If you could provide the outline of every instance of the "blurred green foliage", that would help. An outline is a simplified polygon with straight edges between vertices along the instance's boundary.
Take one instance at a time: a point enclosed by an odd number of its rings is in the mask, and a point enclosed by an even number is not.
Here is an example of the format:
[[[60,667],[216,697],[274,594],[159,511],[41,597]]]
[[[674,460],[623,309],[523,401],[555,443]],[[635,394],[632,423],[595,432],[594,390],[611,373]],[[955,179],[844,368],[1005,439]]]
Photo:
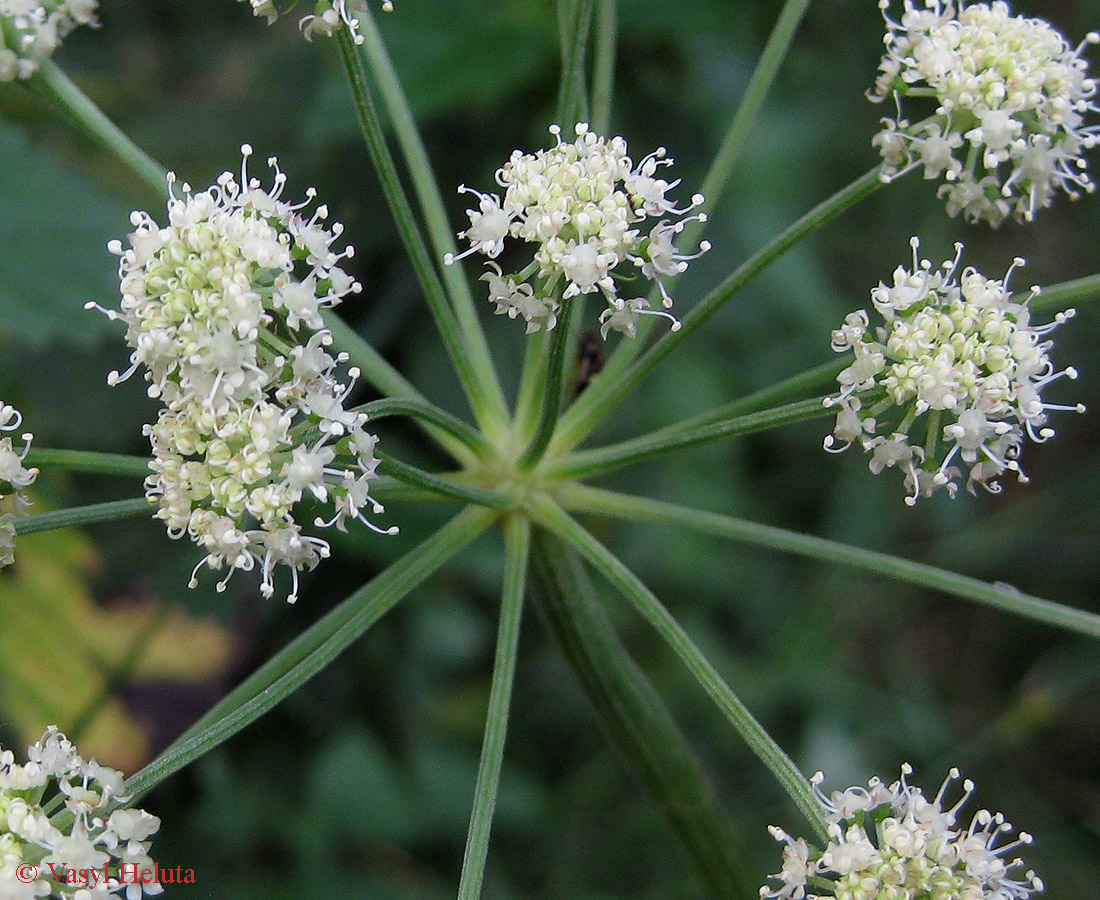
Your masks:
[[[669,529],[590,523],[665,601],[740,695],[808,774],[824,768],[831,788],[894,774],[908,760],[930,790],[954,764],[979,783],[978,801],[1037,837],[1028,855],[1053,900],[1094,896],[1100,877],[1100,654],[1095,644],[969,605],[810,562],[744,549]],[[416,900],[452,897],[457,884],[489,680],[500,567],[499,540],[487,536],[409,599],[329,669],[265,718],[158,790],[145,804],[165,820],[153,852],[164,865],[195,868],[197,885],[172,889],[172,896],[278,899],[320,894]],[[355,273],[367,288],[343,313],[437,403],[465,412],[358,138],[333,47],[301,40],[292,17],[267,28],[243,3],[101,0],[101,29],[72,34],[57,61],[152,156],[199,188],[237,162],[242,141],[279,158],[295,194],[314,184],[356,248]],[[1059,438],[1025,454],[1031,486],[1007,485],[1004,494],[903,506],[899,478],[871,476],[859,455],[823,454],[821,422],[694,449],[610,475],[606,484],[945,565],[1076,606],[1100,610],[1100,447],[1095,414],[1058,418]],[[146,453],[140,425],[155,414],[138,379],[108,391],[103,376],[127,357],[118,329],[80,305],[117,303],[106,239],[124,235],[128,208],[162,209],[114,163],[24,90],[0,85],[0,396],[21,408],[40,445]],[[1031,227],[971,228],[945,217],[931,184],[914,175],[878,194],[775,265],[641,389],[595,440],[634,436],[828,359],[828,332],[907,256],[911,233],[934,261],[965,240],[966,262],[999,276],[1017,254],[1030,261],[1016,283],[1054,283],[1100,270],[1100,203],[1060,201]],[[527,617],[485,894],[488,898],[695,898],[702,895],[671,836],[601,736],[591,711],[532,613]],[[884,112],[864,100],[881,52],[881,18],[874,2],[816,0],[708,233],[715,246],[676,290],[681,311],[792,219],[876,163],[870,140]],[[465,221],[458,183],[486,187],[512,149],[544,146],[557,90],[557,20],[551,0],[402,0],[380,23],[428,143],[457,231]],[[667,145],[688,192],[698,183],[731,118],[780,4],[775,0],[622,0],[613,127],[637,153]],[[402,525],[401,537],[350,536],[308,581],[296,608],[262,604],[248,579],[236,577],[225,594],[183,587],[196,553],[168,541],[158,523],[137,520],[91,530],[105,563],[94,584],[102,600],[144,592],[222,617],[238,635],[238,668],[245,672],[441,521],[445,511],[392,504],[387,517]],[[608,592],[606,609],[698,748],[739,829],[752,884],[779,867],[767,823],[801,832],[795,811],[667,650]],[[1100,309],[1091,307],[1057,333],[1056,361],[1083,373],[1058,396],[1100,409]],[[44,475],[39,488],[52,505],[136,494],[138,487],[111,480]],[[1100,24],[1098,0],[1017,3],[1019,11],[1046,16],[1074,39]],[[507,379],[514,380],[522,341],[516,323],[494,318],[486,326]],[[415,432],[386,422],[382,439],[406,458],[442,465],[419,449]],[[155,719],[178,701],[135,699]]]

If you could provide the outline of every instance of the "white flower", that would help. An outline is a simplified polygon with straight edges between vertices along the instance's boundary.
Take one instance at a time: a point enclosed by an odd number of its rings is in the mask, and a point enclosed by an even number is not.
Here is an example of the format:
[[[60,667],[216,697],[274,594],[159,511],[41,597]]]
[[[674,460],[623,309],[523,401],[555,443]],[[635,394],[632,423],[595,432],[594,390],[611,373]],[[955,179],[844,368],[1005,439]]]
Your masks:
[[[29,433],[22,433],[23,448],[17,452],[11,437],[0,437],[0,569],[14,563],[15,518],[22,514],[31,501],[23,491],[34,482],[38,474],[38,468],[27,468],[24,464],[33,436]],[[23,421],[20,413],[11,406],[0,402],[0,433],[18,430]]]
[[[904,12],[898,22],[889,17],[890,0],[880,0],[887,27],[886,50],[875,86],[868,96],[877,103],[892,97],[899,106],[898,119],[886,118],[873,143],[882,152],[884,181],[922,166],[925,179],[944,179],[939,191],[950,214],[998,226],[1008,215],[1029,222],[1037,210],[1049,206],[1060,189],[1072,197],[1093,189],[1081,153],[1097,144],[1097,126],[1085,124],[1086,115],[1099,109],[1093,99],[1098,87],[1081,55],[1084,45],[1100,40],[1093,32],[1075,49],[1051,25],[1041,19],[1012,16],[1005,2],[967,4],[964,0],[904,0]],[[912,124],[901,112],[902,97],[916,103],[930,94],[936,100],[932,116]]]
[[[73,29],[80,25],[96,26],[96,0],[47,0],[37,3],[26,0],[0,0],[0,82],[29,78],[36,72],[41,61],[50,56]]]
[[[912,238],[913,268],[898,267],[891,286],[881,282],[871,293],[872,303],[885,322],[871,333],[868,314],[863,309],[848,316],[844,326],[833,333],[832,346],[837,353],[851,352],[855,360],[839,374],[840,393],[826,400],[826,406],[837,407],[837,423],[824,448],[839,452],[856,442],[872,454],[869,466],[874,474],[895,466],[904,473],[909,505],[943,487],[953,497],[962,462],[968,471],[967,488],[973,492],[978,484],[994,493],[1002,489],[996,479],[1008,469],[1026,481],[1017,461],[1025,436],[1040,443],[1055,434],[1046,424],[1048,410],[1084,410],[1080,407],[1043,403],[1039,392],[1060,377],[1076,378],[1074,368],[1057,371],[1047,355],[1053,343],[1043,337],[1074,314],[1073,309],[1057,315],[1051,325],[1032,326],[1027,302],[1038,293],[1037,287],[1024,299],[1015,299],[1007,287],[1011,271],[1024,261],[1017,259],[1002,280],[988,279],[970,267],[957,274],[963,245],[956,245],[957,255],[935,271],[928,260],[918,260],[919,240]]]
[[[1032,841],[1030,835],[1021,832],[1015,841],[1001,842],[1012,829],[1002,815],[979,810],[968,823],[958,821],[958,813],[974,791],[973,782],[963,781],[963,796],[950,806],[945,806],[945,792],[960,776],[953,768],[932,800],[905,780],[913,769],[903,764],[901,779],[888,786],[873,778],[867,788],[855,787],[826,797],[820,790],[821,772],[810,781],[826,813],[828,840],[820,850],[773,827],[769,830],[783,846],[783,871],[770,877],[781,883],[777,888],[761,887],[760,896],[766,900],[820,900],[832,897],[843,900],[1023,900],[1043,889],[1043,882],[1029,869],[1020,878],[1011,873],[1025,864],[1019,858],[1004,858]]]
[[[304,16],[299,22],[303,35],[310,40],[314,33],[329,37],[342,27],[347,28],[356,43],[361,44],[364,39],[359,31],[360,20],[358,16],[368,12],[368,0],[314,0],[314,13]],[[270,25],[279,17],[280,11],[272,0],[245,0],[251,4],[254,16],[264,16]],[[381,0],[380,7],[388,13],[393,10],[392,0]],[[292,1],[289,6],[296,5]]]
[[[160,820],[143,810],[118,807],[130,799],[122,794],[123,774],[80,756],[70,742],[52,725],[38,742],[28,749],[26,764],[17,764],[11,751],[0,750],[0,898],[56,897],[60,900],[78,900],[114,896],[125,890],[128,900],[162,893],[161,884],[134,879],[132,869],[123,865],[142,859],[152,868],[148,855],[150,837],[159,830]],[[90,891],[87,881],[66,879],[64,869],[87,875],[94,868],[99,879]],[[37,878],[25,884],[28,872],[37,871]]]
[[[155,424],[145,427],[153,448],[152,474],[146,480],[146,492],[173,539],[186,535],[206,552],[196,568],[229,569],[218,590],[236,570],[259,570],[262,594],[273,595],[276,564],[292,570],[291,603],[297,598],[299,569],[311,569],[330,553],[327,541],[302,533],[300,504],[308,500],[333,503],[340,527],[350,517],[381,533],[365,516],[384,511],[366,490],[377,470],[373,437],[362,430],[367,417],[345,406],[360,372],[354,368],[338,374],[348,355],[330,353],[331,339],[320,313],[360,287],[338,264],[353,252],[331,250],[342,230],[338,223],[326,229],[327,208],[319,206],[308,219],[301,211],[314,199],[312,188],[303,203],[291,204],[281,198],[286,179],[273,158],[274,184],[268,191],[246,172],[251,149],[245,144],[240,180],[227,171],[210,190],[176,196],[169,176],[168,226],[162,228],[145,212],[134,212],[128,250],[115,240],[108,247],[120,257],[121,311],[101,310],[126,323],[131,365],[125,374],[111,373],[107,381],[117,384],[144,365],[150,394],[166,403]]]
[[[446,255],[446,265],[478,251],[493,261],[503,252],[506,239],[517,239],[535,245],[533,261],[515,276],[505,276],[497,264],[489,263],[493,271],[482,276],[497,313],[526,319],[528,333],[555,326],[561,304],[583,294],[600,294],[609,306],[600,316],[604,335],[610,328],[634,336],[639,315],[658,315],[677,321],[664,310],[651,310],[645,300],[620,298],[617,280],[619,267],[626,262],[658,285],[665,310],[673,305],[660,279],[684,273],[688,263],[711,247],[703,241],[697,254],[679,254],[672,242],[689,220],[705,221],[705,215],[686,215],[704,201],[695,194],[687,207],[679,208],[664,195],[680,183],[657,177],[658,168],[673,165],[662,147],[634,166],[622,137],[603,138],[590,131],[585,122],[575,125],[576,140],[564,143],[559,126],[550,126],[557,146],[528,155],[517,149],[495,176],[504,196],[479,192],[464,185],[458,191],[478,197],[478,208],[466,211],[471,225],[458,235],[471,246],[458,256]],[[660,220],[647,231],[640,226],[653,217]]]

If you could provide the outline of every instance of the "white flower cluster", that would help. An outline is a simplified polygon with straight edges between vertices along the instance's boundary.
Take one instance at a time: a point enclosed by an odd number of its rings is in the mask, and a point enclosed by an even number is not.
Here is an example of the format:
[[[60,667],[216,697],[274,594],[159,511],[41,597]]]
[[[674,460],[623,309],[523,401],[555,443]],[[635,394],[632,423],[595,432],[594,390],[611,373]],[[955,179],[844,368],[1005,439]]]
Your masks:
[[[825,897],[846,900],[1021,900],[1044,888],[1041,880],[1029,869],[1018,879],[1012,871],[1024,865],[1018,857],[1007,862],[1005,857],[1033,840],[1026,832],[1005,843],[999,843],[1013,830],[1001,814],[979,809],[967,825],[958,824],[958,812],[974,791],[970,780],[963,781],[963,796],[949,809],[943,803],[947,788],[960,776],[953,768],[933,800],[905,781],[912,768],[903,764],[901,779],[889,786],[873,778],[866,788],[854,787],[826,798],[819,788],[823,776],[817,772],[811,783],[826,812],[829,841],[821,851],[773,826],[770,831],[783,846],[783,871],[772,876],[781,886],[760,888],[760,897],[775,900],[820,900]]]
[[[33,437],[29,432],[20,435],[24,445],[21,451],[16,450],[10,437],[0,437],[0,569],[14,563],[15,518],[23,513],[29,501],[23,490],[33,483],[38,474],[38,469],[25,467],[24,463]],[[17,430],[23,421],[20,413],[11,406],[0,402],[0,433]]]
[[[1060,189],[1072,197],[1094,188],[1080,154],[1097,143],[1096,125],[1084,125],[1085,114],[1096,111],[1096,80],[1086,77],[1087,63],[1080,55],[1084,45],[1100,40],[1093,32],[1075,49],[1051,25],[1040,19],[1012,16],[1006,2],[964,4],[964,0],[905,0],[900,23],[888,18],[889,0],[879,2],[887,23],[886,50],[875,87],[867,96],[878,102],[894,96],[899,106],[899,119],[883,119],[884,129],[873,140],[884,158],[884,181],[921,166],[927,179],[945,179],[938,195],[946,200],[948,213],[997,226],[1010,214],[1020,221],[1030,221],[1037,210],[1049,206]],[[901,97],[920,98],[934,96],[935,114],[914,124],[901,116]]]
[[[127,800],[122,773],[81,757],[70,742],[52,725],[38,742],[28,749],[26,764],[17,764],[11,751],[0,749],[0,896],[8,900],[32,900],[43,897],[100,900],[123,895],[129,900],[160,894],[164,888],[156,881],[143,881],[137,874],[155,868],[148,854],[149,838],[158,831],[161,820],[141,809],[116,808]]]
[[[347,28],[356,44],[362,44],[364,39],[359,31],[360,20],[358,16],[368,12],[368,0],[315,0],[315,13],[304,16],[299,23],[304,36],[310,40],[315,33],[330,37],[341,27]],[[276,6],[275,0],[248,0],[255,16],[265,16],[269,25],[278,18],[280,11]],[[388,13],[393,10],[392,0],[382,0],[381,8]]]
[[[627,260],[660,287],[665,311],[673,305],[659,278],[677,276],[686,270],[688,262],[710,248],[704,241],[695,255],[679,254],[672,242],[690,220],[705,221],[705,215],[685,216],[704,201],[697,193],[686,208],[678,208],[664,195],[680,183],[658,177],[660,169],[674,163],[661,147],[634,166],[622,137],[605,140],[582,123],[575,125],[576,140],[570,143],[562,142],[558,125],[550,128],[558,143],[553,148],[526,155],[517,149],[495,176],[504,198],[462,186],[458,190],[478,196],[478,209],[467,210],[471,226],[458,236],[470,241],[471,247],[459,256],[447,255],[447,265],[478,250],[492,260],[500,255],[509,236],[537,245],[534,260],[515,276],[506,276],[495,262],[483,276],[497,313],[525,319],[528,333],[555,326],[560,303],[580,294],[600,291],[609,306],[599,315],[604,338],[611,329],[634,337],[640,314],[665,316],[678,328],[677,319],[663,310],[652,310],[644,298],[621,299],[613,272]],[[646,234],[637,227],[651,217],[659,220]],[[529,281],[536,276],[541,282],[533,286]]]
[[[886,323],[872,330],[866,310],[849,313],[843,327],[832,333],[832,348],[838,353],[852,352],[854,361],[839,374],[840,394],[826,399],[826,407],[838,407],[836,426],[824,442],[827,449],[838,453],[857,441],[872,456],[868,467],[876,474],[893,465],[904,471],[908,505],[944,486],[953,497],[961,474],[956,461],[969,465],[967,486],[973,493],[976,483],[995,493],[1002,489],[995,479],[1006,470],[1016,471],[1019,481],[1026,481],[1017,461],[1025,435],[1040,443],[1055,434],[1046,424],[1048,410],[1084,410],[1083,406],[1068,407],[1043,403],[1040,391],[1059,377],[1077,378],[1073,368],[1056,371],[1047,354],[1053,342],[1041,338],[1074,314],[1073,309],[1058,314],[1050,325],[1032,326],[1027,303],[1039,292],[1037,287],[1023,301],[1014,301],[1007,285],[1013,268],[1024,263],[1018,258],[1002,280],[988,279],[969,266],[955,280],[963,245],[956,244],[957,256],[936,270],[928,260],[918,260],[919,240],[912,238],[913,268],[897,267],[892,285],[881,284],[871,292],[872,304]],[[924,432],[911,443],[911,434],[918,422],[924,422]]]
[[[207,553],[195,568],[230,569],[217,589],[221,590],[235,570],[261,569],[263,594],[273,594],[273,567],[279,563],[290,567],[294,578],[289,603],[297,599],[299,569],[311,569],[330,552],[327,541],[304,534],[295,517],[300,501],[331,502],[335,511],[329,522],[317,517],[315,524],[345,529],[346,519],[357,519],[379,532],[363,513],[384,511],[369,495],[369,482],[376,477],[375,438],[363,429],[367,416],[344,407],[359,372],[350,368],[346,383],[338,380],[337,366],[347,361],[346,354],[333,355],[320,312],[361,287],[339,265],[353,250],[332,251],[342,226],[324,227],[327,209],[320,205],[308,219],[301,212],[315,194],[296,206],[280,199],[286,180],[273,158],[274,186],[268,191],[246,173],[251,147],[244,145],[240,181],[226,171],[209,190],[195,193],[184,183],[182,197],[174,196],[174,176],[169,176],[168,226],[161,229],[146,212],[134,212],[128,250],[113,240],[108,249],[120,257],[121,311],[101,310],[126,322],[131,365],[125,374],[111,373],[107,382],[116,385],[144,365],[150,394],[166,404],[154,426],[146,426],[154,456],[145,490],[173,539],[186,534]]]
[[[50,56],[60,45],[62,40],[78,25],[97,25],[95,13],[98,4],[97,0],[44,0],[38,3],[27,0],[0,0],[0,83],[28,78],[35,73],[41,61]]]

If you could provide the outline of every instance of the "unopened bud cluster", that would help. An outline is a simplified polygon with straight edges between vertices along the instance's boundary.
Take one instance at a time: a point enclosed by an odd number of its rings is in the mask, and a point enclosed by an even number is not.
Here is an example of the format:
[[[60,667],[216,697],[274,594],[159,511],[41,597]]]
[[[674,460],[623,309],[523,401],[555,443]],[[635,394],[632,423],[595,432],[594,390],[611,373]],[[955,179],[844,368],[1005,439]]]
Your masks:
[[[280,199],[286,179],[273,158],[274,186],[268,191],[246,172],[251,148],[245,145],[240,181],[226,171],[210,189],[195,193],[185,184],[180,198],[170,189],[167,226],[161,229],[146,212],[134,212],[127,250],[116,240],[108,248],[120,257],[121,310],[103,310],[127,324],[127,341],[133,349],[129,371],[107,378],[114,385],[144,366],[150,394],[165,403],[156,423],[146,427],[154,454],[145,490],[173,539],[187,534],[206,554],[196,568],[229,569],[220,591],[234,571],[260,568],[263,594],[272,595],[274,566],[290,566],[294,582],[288,601],[297,599],[298,570],[310,569],[330,553],[327,541],[302,532],[299,503],[331,503],[331,519],[316,518],[314,524],[344,528],[347,519],[358,519],[377,531],[363,513],[383,510],[369,494],[369,482],[376,477],[375,438],[364,430],[366,415],[344,407],[359,372],[353,367],[342,377],[337,370],[348,356],[329,352],[331,340],[320,312],[361,287],[338,264],[353,252],[331,249],[342,227],[326,227],[327,208],[319,206],[308,219],[302,212],[315,194],[296,206]]]
[[[812,778],[813,788],[825,811],[829,838],[821,850],[774,827],[769,830],[783,846],[783,871],[771,877],[781,885],[761,888],[760,896],[766,900],[940,900],[1023,900],[1044,887],[1040,879],[1029,869],[1018,876],[1013,873],[1024,865],[1022,859],[1009,857],[1032,840],[1025,832],[1010,840],[1011,827],[1001,814],[979,809],[966,824],[958,821],[959,812],[975,789],[971,780],[962,781],[963,797],[947,807],[944,795],[960,773],[952,769],[933,800],[905,781],[913,769],[904,764],[900,780],[888,786],[876,778],[865,787],[854,787],[827,797],[820,791],[821,772]]]
[[[682,209],[664,195],[680,183],[659,178],[660,170],[673,164],[662,147],[633,164],[623,138],[604,139],[582,123],[575,125],[575,141],[563,142],[558,125],[550,128],[557,146],[528,155],[517,149],[495,176],[504,198],[463,186],[458,190],[478,197],[478,209],[467,210],[471,226],[459,235],[472,245],[462,255],[445,257],[448,264],[477,251],[494,260],[503,252],[508,237],[535,245],[534,260],[515,275],[506,275],[494,261],[488,264],[491,270],[482,275],[497,313],[525,319],[528,333],[555,327],[561,304],[581,294],[600,293],[608,306],[599,316],[604,338],[611,329],[634,337],[640,315],[665,316],[678,328],[679,324],[667,310],[672,304],[660,278],[681,275],[691,260],[710,248],[705,241],[693,256],[679,253],[672,242],[690,220],[705,221],[704,214],[686,215],[704,201],[699,193]],[[654,310],[643,297],[623,298],[618,281],[620,265],[629,264],[630,273],[658,283],[664,309]],[[642,223],[656,219],[651,227]]]
[[[314,0],[314,12],[301,18],[299,24],[303,34],[309,40],[314,35],[331,36],[342,28],[346,28],[357,45],[365,41],[360,32],[360,15],[368,14],[368,0]],[[266,17],[268,24],[272,24],[287,7],[295,5],[293,1],[289,4],[282,3],[276,4],[276,0],[247,0],[251,5],[254,15]],[[393,11],[392,0],[382,0],[381,7],[384,11]]]
[[[1094,32],[1076,49],[1046,21],[1011,15],[1005,2],[964,4],[963,0],[904,0],[904,11],[899,21],[889,19],[890,0],[881,1],[887,25],[886,50],[871,100],[895,99],[899,107],[898,119],[884,118],[884,129],[873,140],[884,158],[883,177],[888,180],[914,168],[923,168],[924,178],[945,180],[938,193],[946,201],[948,213],[997,226],[1008,216],[1029,222],[1037,210],[1049,206],[1059,190],[1075,198],[1081,190],[1093,190],[1081,153],[1097,143],[1096,125],[1085,125],[1086,114],[1096,111],[1096,80],[1087,77],[1087,63],[1081,56],[1082,47],[1099,39]],[[929,96],[935,101],[928,117],[915,122],[904,117],[900,101],[917,104]]]
[[[161,820],[143,810],[119,807],[127,801],[122,773],[81,757],[64,735],[51,725],[40,740],[28,749],[26,764],[16,763],[13,753],[0,747],[0,897],[16,900],[50,897],[65,900],[101,900],[114,896],[125,896],[127,900],[140,900],[140,896],[161,894],[161,884],[127,877],[125,873],[154,867],[148,855],[150,837],[158,831]],[[87,875],[105,873],[106,878],[89,885]],[[65,877],[65,873],[81,873],[84,882]]]
[[[0,83],[28,78],[36,72],[41,61],[50,56],[73,29],[80,25],[96,25],[97,0],[46,0],[36,3],[25,0],[0,0]]]
[[[32,439],[31,433],[21,434],[22,448],[17,450],[10,436],[0,436],[0,569],[14,563],[15,521],[17,516],[21,515],[29,504],[29,500],[23,491],[34,482],[38,474],[38,468],[27,468],[24,464]],[[20,413],[11,406],[0,402],[0,434],[17,431],[23,422]]]
[[[842,451],[855,442],[872,455],[869,465],[874,474],[893,466],[904,472],[909,505],[943,487],[954,497],[961,465],[968,469],[967,488],[979,485],[994,493],[1002,489],[996,479],[1007,469],[1026,481],[1017,461],[1025,436],[1040,443],[1055,434],[1046,424],[1048,410],[1084,409],[1048,404],[1039,396],[1045,387],[1062,376],[1076,378],[1074,368],[1057,371],[1047,355],[1053,343],[1042,338],[1074,312],[1059,313],[1050,325],[1032,326],[1027,304],[1039,289],[1021,300],[1014,299],[1007,286],[1011,270],[1000,280],[989,279],[970,267],[957,274],[963,245],[956,244],[957,256],[937,268],[918,258],[919,241],[913,237],[913,268],[897,267],[892,285],[881,283],[871,293],[872,304],[885,323],[874,328],[865,309],[848,314],[843,327],[833,332],[832,347],[837,353],[852,353],[853,361],[838,375],[841,393],[826,400],[826,406],[838,408],[835,430],[825,440],[826,450]]]

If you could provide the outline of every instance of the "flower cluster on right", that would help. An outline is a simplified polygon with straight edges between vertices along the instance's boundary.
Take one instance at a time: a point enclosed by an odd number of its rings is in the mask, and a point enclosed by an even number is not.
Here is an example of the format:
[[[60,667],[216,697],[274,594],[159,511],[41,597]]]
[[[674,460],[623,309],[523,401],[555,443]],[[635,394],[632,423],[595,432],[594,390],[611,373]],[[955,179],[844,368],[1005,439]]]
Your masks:
[[[11,900],[53,897],[63,900],[100,900],[123,895],[128,900],[160,894],[164,890],[158,882],[135,877],[134,873],[155,868],[148,854],[151,836],[159,830],[161,820],[143,810],[119,807],[125,802],[123,773],[82,758],[65,736],[52,725],[28,751],[26,764],[17,764],[11,751],[0,748],[0,897]]]
[[[1087,63],[1080,55],[1085,44],[1100,40],[1093,32],[1075,49],[1051,25],[1040,19],[1012,16],[1005,2],[965,4],[964,0],[906,0],[900,22],[889,19],[890,0],[880,2],[887,25],[886,50],[871,100],[896,99],[899,118],[885,118],[883,131],[874,139],[884,158],[883,178],[888,180],[914,168],[923,167],[926,179],[943,178],[945,183],[939,190],[950,214],[998,226],[1008,215],[1029,222],[1037,210],[1050,205],[1059,190],[1073,196],[1094,189],[1080,154],[1098,142],[1097,126],[1084,124],[1087,113],[1096,112],[1097,82],[1086,75]],[[901,99],[917,104],[929,97],[934,99],[934,112],[916,123],[904,118]]]
[[[978,809],[967,825],[958,821],[959,811],[973,793],[974,784],[963,780],[963,796],[950,807],[944,801],[949,786],[960,777],[958,770],[951,771],[933,800],[905,781],[913,769],[904,764],[900,780],[888,786],[876,778],[866,788],[854,787],[827,797],[820,791],[821,772],[811,780],[826,813],[829,840],[821,850],[776,828],[769,829],[783,846],[783,871],[771,877],[781,883],[777,888],[761,887],[760,897],[769,900],[1020,900],[1043,888],[1043,883],[1031,870],[1013,874],[1025,864],[1019,858],[1005,858],[1032,841],[1029,834],[1021,833],[1013,840],[1005,840],[1013,829],[1000,814]]]
[[[0,0],[0,82],[30,78],[38,69],[41,61],[53,54],[66,35],[79,25],[95,25],[98,0],[43,0],[39,2],[27,2],[23,0]]]
[[[1040,392],[1058,377],[1076,378],[1075,369],[1057,370],[1047,355],[1052,342],[1042,338],[1074,312],[1059,313],[1050,325],[1031,325],[1027,303],[1037,292],[1018,300],[1008,290],[1009,271],[1002,280],[989,279],[970,267],[958,273],[962,244],[957,245],[957,256],[937,268],[918,258],[919,241],[913,237],[913,268],[897,267],[892,285],[881,283],[871,293],[872,304],[885,325],[872,327],[866,309],[849,314],[843,327],[833,332],[832,347],[837,353],[852,353],[852,362],[837,376],[842,391],[824,402],[838,410],[834,432],[825,439],[825,449],[840,452],[855,442],[872,454],[869,466],[875,474],[890,466],[904,471],[909,505],[943,487],[953,496],[965,465],[968,490],[980,485],[994,493],[1001,489],[996,479],[1008,469],[1025,481],[1017,460],[1025,437],[1040,443],[1055,434],[1046,424],[1049,409],[1084,409],[1044,403]]]

